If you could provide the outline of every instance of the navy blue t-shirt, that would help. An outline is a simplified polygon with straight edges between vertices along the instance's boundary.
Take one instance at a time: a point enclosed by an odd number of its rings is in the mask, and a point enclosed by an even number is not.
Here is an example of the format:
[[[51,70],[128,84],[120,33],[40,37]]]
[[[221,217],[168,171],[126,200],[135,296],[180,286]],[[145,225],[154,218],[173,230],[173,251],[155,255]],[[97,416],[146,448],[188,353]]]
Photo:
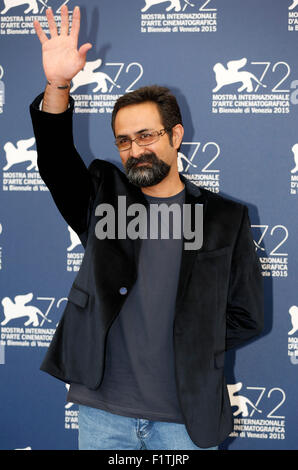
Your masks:
[[[148,237],[142,241],[139,257],[138,277],[119,314],[109,329],[107,337],[105,366],[103,380],[97,390],[91,390],[82,385],[71,384],[67,399],[68,401],[100,409],[124,416],[160,421],[184,423],[178,399],[175,375],[173,336],[173,324],[183,242],[183,234],[178,238],[173,238],[173,221],[170,216],[170,238],[162,239],[159,231],[157,240],[149,238],[150,211],[147,210]],[[182,209],[185,198],[185,189],[173,196],[164,198],[148,196],[144,194],[150,204],[179,204],[182,219]],[[162,224],[163,218],[159,217]]]

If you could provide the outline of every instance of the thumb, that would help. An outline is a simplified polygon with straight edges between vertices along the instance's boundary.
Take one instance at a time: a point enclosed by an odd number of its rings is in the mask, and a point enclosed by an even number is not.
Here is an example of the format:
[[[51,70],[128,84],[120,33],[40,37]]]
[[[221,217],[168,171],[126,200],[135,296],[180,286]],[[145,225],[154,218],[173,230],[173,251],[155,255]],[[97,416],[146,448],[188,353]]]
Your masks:
[[[80,47],[78,53],[79,51],[80,56],[84,59],[85,62],[86,59],[86,55],[89,49],[90,50],[92,48],[92,44],[91,43],[87,43],[85,44],[84,44]]]

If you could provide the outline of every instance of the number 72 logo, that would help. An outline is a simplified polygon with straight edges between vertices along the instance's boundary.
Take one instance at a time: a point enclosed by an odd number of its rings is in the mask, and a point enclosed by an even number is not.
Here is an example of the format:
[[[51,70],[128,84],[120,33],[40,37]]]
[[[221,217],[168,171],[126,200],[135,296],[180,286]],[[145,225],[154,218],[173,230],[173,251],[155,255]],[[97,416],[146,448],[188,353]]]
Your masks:
[[[265,251],[265,248],[261,244],[263,241],[266,234],[272,236],[273,236],[276,231],[279,231],[279,233],[282,233],[283,238],[279,241],[275,247],[270,251],[269,255],[287,256],[289,254],[285,252],[282,253],[277,251],[286,241],[288,238],[288,232],[287,228],[283,225],[277,225],[273,226],[269,233],[269,225],[251,225],[252,229],[259,229],[253,231],[259,234],[257,240],[254,238],[255,249],[258,250]]]
[[[220,170],[212,168],[214,169],[209,168],[212,163],[219,157],[220,153],[220,149],[219,145],[215,142],[207,142],[201,147],[200,153],[204,155],[206,152],[206,158],[210,158],[209,162],[199,171],[204,172],[209,172],[218,173]],[[193,161],[197,155],[200,159],[199,154],[199,150],[201,146],[201,142],[182,142],[182,146],[190,146],[190,154],[187,159],[184,154],[180,152],[179,153],[178,157],[184,159],[187,163],[184,170],[186,173],[191,165],[197,167],[197,165],[193,165]]]

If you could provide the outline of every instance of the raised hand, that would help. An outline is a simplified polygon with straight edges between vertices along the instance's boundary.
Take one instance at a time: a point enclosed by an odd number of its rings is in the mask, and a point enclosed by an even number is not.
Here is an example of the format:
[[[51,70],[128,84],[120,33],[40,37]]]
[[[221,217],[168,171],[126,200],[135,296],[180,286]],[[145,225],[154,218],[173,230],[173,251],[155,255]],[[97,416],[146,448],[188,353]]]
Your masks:
[[[78,6],[75,7],[73,12],[72,27],[69,33],[68,9],[66,5],[61,6],[61,27],[60,34],[58,34],[56,23],[51,8],[46,9],[46,14],[51,37],[49,39],[43,30],[40,24],[36,19],[34,22],[34,27],[38,37],[42,45],[42,50],[43,66],[46,77],[49,82],[55,84],[62,86],[71,82],[72,78],[85,66],[87,51],[93,46],[89,43],[85,43],[78,50],[78,39],[80,27],[80,10]]]

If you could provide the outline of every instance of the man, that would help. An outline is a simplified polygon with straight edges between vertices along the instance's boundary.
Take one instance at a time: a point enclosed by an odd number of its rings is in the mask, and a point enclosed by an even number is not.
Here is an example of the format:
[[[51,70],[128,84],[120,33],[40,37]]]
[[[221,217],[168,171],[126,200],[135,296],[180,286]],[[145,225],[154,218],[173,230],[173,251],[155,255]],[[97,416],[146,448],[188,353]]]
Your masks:
[[[45,93],[36,98],[30,108],[37,145],[39,171],[65,220],[78,234],[85,248],[84,259],[68,296],[68,302],[41,369],[70,384],[68,400],[79,404],[79,449],[215,449],[233,430],[232,415],[224,374],[225,350],[239,345],[260,333],[263,322],[263,301],[262,278],[251,235],[247,207],[192,185],[178,172],[177,155],[184,134],[180,111],[175,98],[165,87],[145,87],[123,96],[116,103],[112,117],[112,126],[125,173],[109,162],[97,159],[87,168],[74,147],[72,132],[73,99],[69,97],[70,81],[84,65],[90,44],[85,44],[77,50],[80,16],[78,7],[74,9],[72,27],[68,35],[68,11],[65,5],[61,10],[61,31],[58,35],[52,11],[46,10],[52,39],[47,38],[37,20],[34,27],[42,44],[44,69],[48,82]],[[159,210],[164,205],[178,209],[169,222]],[[161,215],[155,232],[154,209]],[[203,240],[197,239],[197,228],[203,231]],[[168,237],[161,235],[165,225],[168,230]],[[138,209],[142,215],[137,220],[133,217]],[[123,226],[123,203],[127,209]]]

